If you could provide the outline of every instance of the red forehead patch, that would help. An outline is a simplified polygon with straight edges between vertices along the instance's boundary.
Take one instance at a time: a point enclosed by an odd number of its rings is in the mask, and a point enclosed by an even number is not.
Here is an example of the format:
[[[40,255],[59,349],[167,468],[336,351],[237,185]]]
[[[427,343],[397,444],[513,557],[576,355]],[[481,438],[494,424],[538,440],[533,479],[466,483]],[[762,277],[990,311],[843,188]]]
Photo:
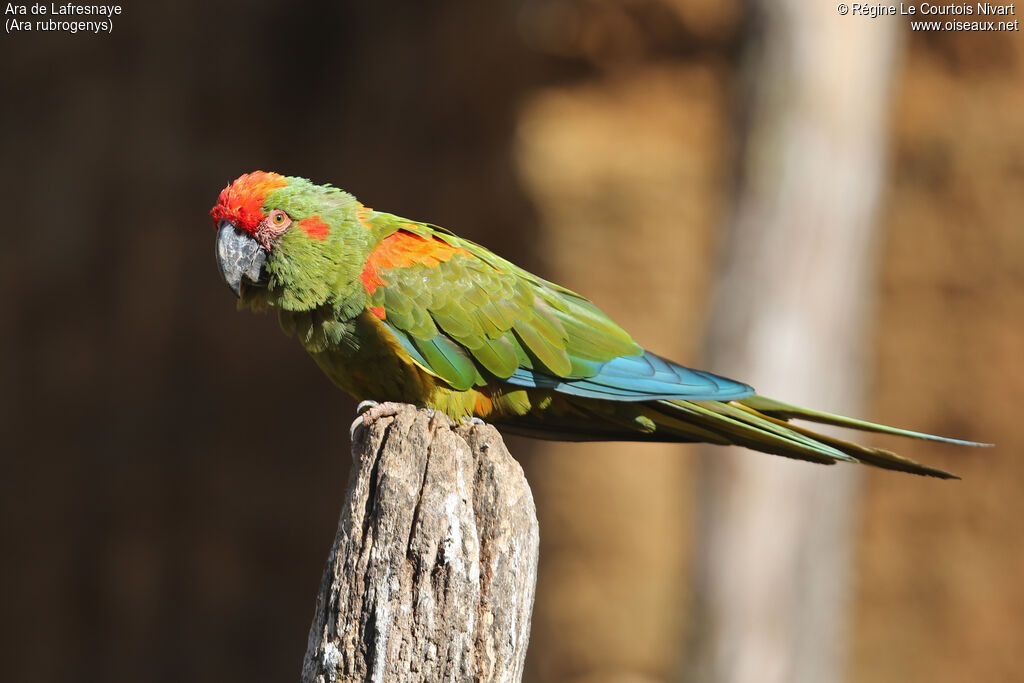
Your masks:
[[[262,206],[270,193],[287,185],[285,177],[275,173],[257,171],[241,176],[222,190],[217,203],[210,212],[215,225],[222,219],[227,219],[246,232],[254,233],[258,224],[266,217],[262,210]]]

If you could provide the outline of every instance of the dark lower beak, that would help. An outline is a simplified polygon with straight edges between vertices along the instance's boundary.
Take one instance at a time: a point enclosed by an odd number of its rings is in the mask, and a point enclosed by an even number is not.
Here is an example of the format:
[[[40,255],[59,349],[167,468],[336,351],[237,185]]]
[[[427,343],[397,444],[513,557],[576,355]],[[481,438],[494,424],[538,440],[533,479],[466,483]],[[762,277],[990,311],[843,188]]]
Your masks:
[[[227,220],[222,220],[219,225],[216,241],[216,257],[222,278],[238,298],[243,279],[254,285],[262,281],[262,268],[266,258],[266,252],[258,242],[246,233],[240,230]]]

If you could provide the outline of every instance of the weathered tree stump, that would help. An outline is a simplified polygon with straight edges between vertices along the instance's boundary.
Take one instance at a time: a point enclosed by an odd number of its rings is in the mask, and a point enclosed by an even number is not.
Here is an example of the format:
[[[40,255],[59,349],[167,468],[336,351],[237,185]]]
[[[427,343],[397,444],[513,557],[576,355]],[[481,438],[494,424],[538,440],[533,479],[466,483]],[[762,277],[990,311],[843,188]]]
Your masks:
[[[335,681],[520,681],[522,676],[535,591],[539,530],[532,494],[519,464],[510,456],[498,432],[488,424],[450,427],[446,419],[406,405],[393,417],[383,417],[356,431],[353,446],[354,464],[337,532],[322,580],[302,672],[302,683],[327,683]]]

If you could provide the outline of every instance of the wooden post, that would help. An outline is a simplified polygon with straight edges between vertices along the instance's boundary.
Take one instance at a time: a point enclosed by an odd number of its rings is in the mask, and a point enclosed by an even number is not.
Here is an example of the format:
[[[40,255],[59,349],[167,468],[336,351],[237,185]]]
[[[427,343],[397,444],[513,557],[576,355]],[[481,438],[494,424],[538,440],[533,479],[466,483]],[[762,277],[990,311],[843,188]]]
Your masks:
[[[496,429],[487,425],[449,426],[446,419],[405,405],[393,416],[383,417],[356,431],[352,449],[354,463],[338,528],[321,583],[302,673],[302,683],[326,683],[341,681],[520,681],[522,676],[535,591],[539,534],[533,497],[520,465],[511,457]]]

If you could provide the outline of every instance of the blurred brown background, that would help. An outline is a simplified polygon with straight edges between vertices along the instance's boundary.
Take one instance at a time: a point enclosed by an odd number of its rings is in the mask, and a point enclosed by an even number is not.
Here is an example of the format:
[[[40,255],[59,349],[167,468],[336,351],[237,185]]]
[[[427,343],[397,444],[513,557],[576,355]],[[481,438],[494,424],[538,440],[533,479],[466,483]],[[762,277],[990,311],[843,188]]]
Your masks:
[[[242,172],[262,168],[338,184],[374,207],[442,224],[592,298],[646,346],[690,364],[699,363],[719,237],[733,191],[740,66],[751,27],[745,5],[704,0],[525,0],[497,3],[182,2],[127,6],[112,35],[24,34],[0,36],[2,182],[7,200],[0,278],[5,303],[0,344],[0,533],[3,678],[13,681],[229,681],[297,679],[318,581],[344,493],[352,403],[329,383],[269,316],[239,315],[216,273],[207,212],[221,187]],[[986,452],[899,442],[901,453],[959,472],[965,481],[946,483],[870,471],[858,511],[848,681],[1024,680],[1024,507],[1019,408],[1024,400],[1024,47],[1020,33],[913,33],[904,29],[893,80],[888,175],[882,200],[880,287],[867,418],[999,444]],[[544,446],[509,438],[535,490],[542,532],[541,568],[529,662],[533,681],[661,681],[679,676],[694,626],[689,620],[696,448]]]

